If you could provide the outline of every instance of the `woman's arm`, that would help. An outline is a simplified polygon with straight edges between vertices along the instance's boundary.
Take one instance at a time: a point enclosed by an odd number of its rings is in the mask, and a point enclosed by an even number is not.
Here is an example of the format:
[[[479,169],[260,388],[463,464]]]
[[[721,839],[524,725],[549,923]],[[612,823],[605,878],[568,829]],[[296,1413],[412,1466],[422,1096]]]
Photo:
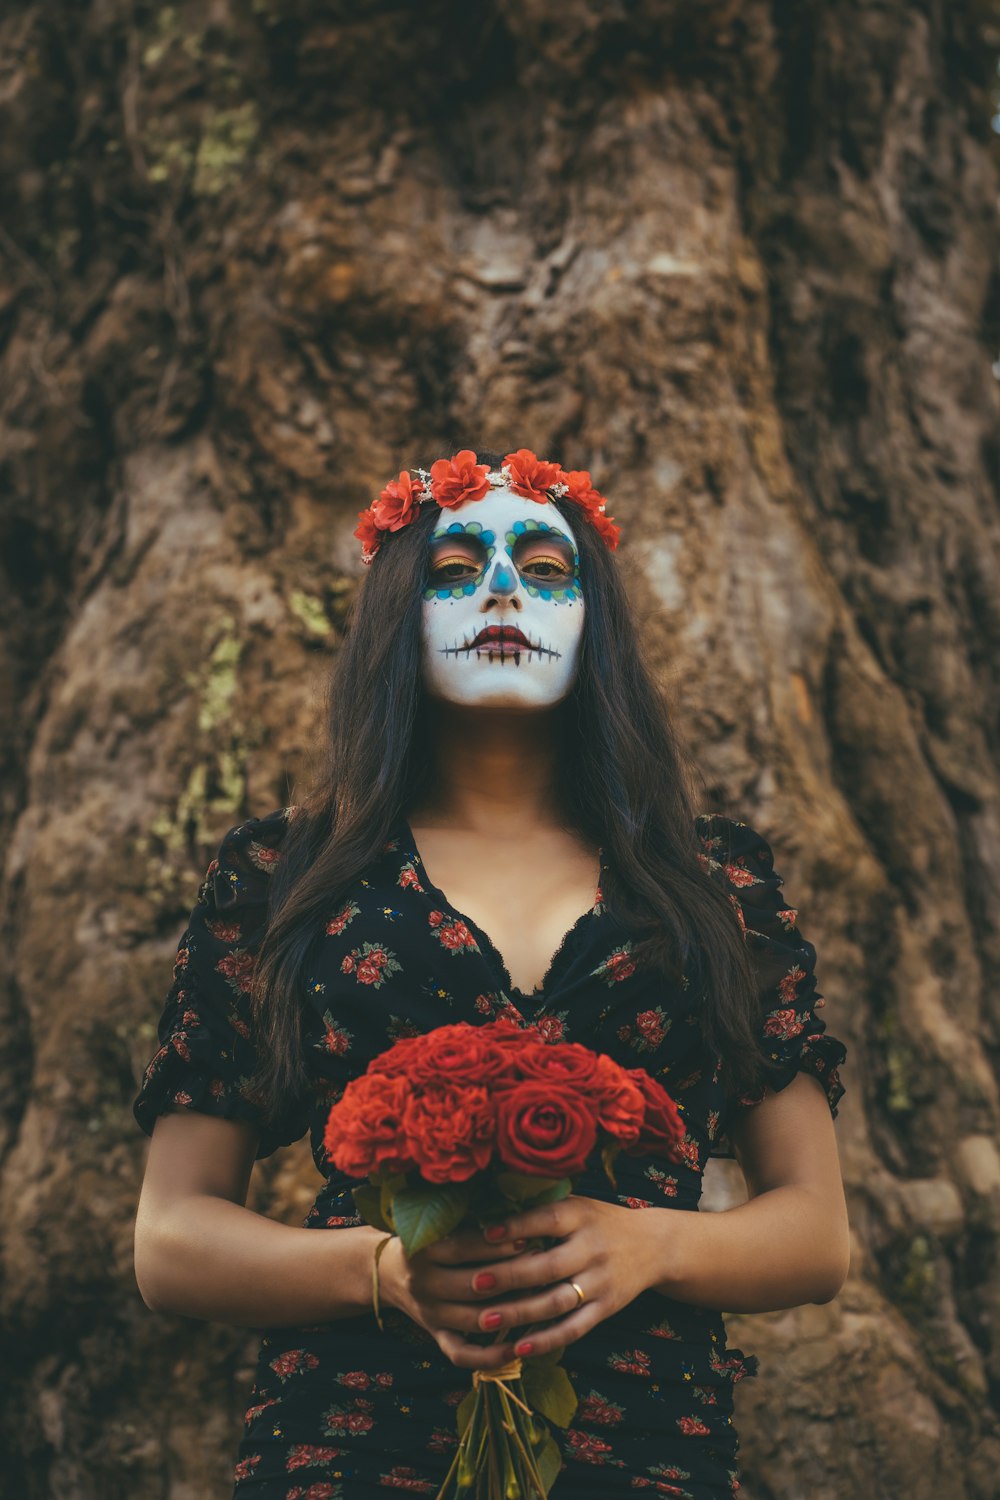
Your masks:
[[[545,1236],[560,1241],[551,1249],[521,1257],[497,1269],[479,1324],[503,1337],[511,1330],[558,1320],[526,1337],[517,1347],[518,1354],[538,1354],[570,1344],[646,1290],[654,1289],[672,1298],[728,1312],[759,1312],[833,1300],[847,1276],[850,1256],[849,1224],[832,1117],[821,1084],[801,1073],[779,1094],[771,1091],[740,1120],[730,1137],[746,1177],[751,1200],[732,1210],[714,1213],[668,1209],[635,1210],[578,1196],[511,1218],[507,1234],[530,1238]],[[574,1281],[586,1297],[579,1307]]]
[[[140,1292],[150,1310],[247,1326],[274,1326],[306,1324],[360,1313],[371,1306],[371,1259],[380,1235],[367,1227],[338,1231],[335,1236],[279,1223],[244,1207],[259,1135],[250,1123],[182,1110],[160,1116],[153,1131],[135,1225],[135,1273]]]
[[[834,1125],[823,1086],[813,1075],[801,1071],[780,1093],[768,1091],[764,1100],[747,1111],[729,1134],[747,1183],[749,1200],[735,1208],[717,1213],[685,1213],[672,1267],[657,1289],[677,1299],[732,1312],[760,1312],[834,1300],[847,1278],[850,1262],[850,1230]]]

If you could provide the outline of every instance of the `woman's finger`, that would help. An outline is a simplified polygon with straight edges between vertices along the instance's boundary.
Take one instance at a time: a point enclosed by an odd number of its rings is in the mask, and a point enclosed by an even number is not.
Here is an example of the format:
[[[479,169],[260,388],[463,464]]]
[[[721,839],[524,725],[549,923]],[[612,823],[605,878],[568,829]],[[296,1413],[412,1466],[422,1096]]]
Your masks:
[[[574,1288],[568,1281],[561,1281],[535,1295],[512,1299],[491,1306],[480,1312],[474,1324],[479,1330],[499,1335],[534,1324],[565,1317],[582,1305]]]
[[[594,1303],[586,1303],[576,1311],[543,1329],[531,1330],[523,1335],[516,1343],[504,1346],[512,1349],[513,1357],[524,1358],[544,1354],[566,1347],[581,1338],[601,1321],[603,1314]]]
[[[448,1359],[458,1368],[469,1369],[497,1369],[514,1359],[513,1348],[510,1343],[495,1345],[481,1346],[468,1342],[449,1329],[440,1329],[433,1332],[436,1340]]]
[[[527,1243],[516,1236],[508,1236],[505,1228],[503,1238],[494,1242],[489,1242],[477,1231],[462,1231],[439,1240],[420,1253],[421,1257],[432,1264],[451,1266],[462,1264],[472,1264],[507,1259],[522,1253]]]

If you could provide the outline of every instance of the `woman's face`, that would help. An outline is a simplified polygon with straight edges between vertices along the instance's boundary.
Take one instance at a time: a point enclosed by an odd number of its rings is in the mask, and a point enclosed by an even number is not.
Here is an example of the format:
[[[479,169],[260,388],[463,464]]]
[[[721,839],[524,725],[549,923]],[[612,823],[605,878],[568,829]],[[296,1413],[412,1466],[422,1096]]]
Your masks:
[[[467,706],[545,707],[556,703],[569,694],[578,665],[584,614],[577,549],[573,530],[554,505],[529,500],[498,487],[482,499],[444,510],[430,536],[422,611],[423,680],[430,695]]]

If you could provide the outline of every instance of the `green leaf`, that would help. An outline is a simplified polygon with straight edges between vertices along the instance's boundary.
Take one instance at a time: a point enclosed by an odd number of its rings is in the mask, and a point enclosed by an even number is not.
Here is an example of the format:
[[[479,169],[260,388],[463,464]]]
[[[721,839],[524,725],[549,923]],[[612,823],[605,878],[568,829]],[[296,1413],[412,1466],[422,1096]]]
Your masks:
[[[358,1212],[367,1223],[380,1230],[391,1232],[391,1225],[382,1212],[380,1191],[376,1187],[366,1184],[352,1189],[352,1195]]]
[[[465,1396],[457,1408],[456,1416],[458,1432],[460,1437],[464,1435],[472,1418],[476,1403],[479,1398],[479,1391],[473,1387]]]
[[[571,1194],[573,1189],[572,1181],[567,1177],[554,1183],[543,1192],[531,1199],[528,1206],[535,1207],[563,1200]]]
[[[537,1177],[519,1173],[504,1172],[497,1175],[496,1182],[504,1196],[516,1203],[528,1203],[537,1204],[556,1201],[569,1195],[572,1190],[572,1182],[567,1178],[556,1180]]]
[[[411,1256],[444,1237],[457,1227],[466,1213],[469,1196],[463,1185],[442,1184],[407,1187],[398,1192],[393,1199],[393,1218],[405,1252]]]
[[[542,1446],[534,1452],[535,1462],[547,1496],[560,1472],[562,1467],[562,1459],[560,1451],[553,1437],[548,1433]]]
[[[568,1427],[577,1409],[578,1399],[566,1371],[559,1365],[542,1366],[536,1370],[527,1362],[522,1373],[523,1386],[528,1403],[549,1421],[562,1428]]]

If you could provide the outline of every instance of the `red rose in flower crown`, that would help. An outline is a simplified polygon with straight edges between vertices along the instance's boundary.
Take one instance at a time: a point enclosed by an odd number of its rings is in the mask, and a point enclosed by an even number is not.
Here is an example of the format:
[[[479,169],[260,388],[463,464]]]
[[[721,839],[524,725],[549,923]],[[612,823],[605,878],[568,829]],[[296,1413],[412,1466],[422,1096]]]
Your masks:
[[[420,498],[426,489],[420,477],[413,479],[407,470],[401,470],[397,480],[392,481],[383,489],[371,508],[373,522],[377,528],[396,531],[416,518]]]
[[[507,473],[510,487],[515,493],[541,503],[545,503],[549,500],[548,490],[565,481],[565,477],[558,464],[538,459],[531,450],[521,449],[504,457],[503,466]]]
[[[491,489],[505,487],[517,494],[540,503],[559,498],[568,499],[591,523],[609,550],[617,550],[621,528],[606,513],[606,500],[593,486],[589,471],[564,471],[557,462],[538,458],[530,449],[522,448],[504,456],[499,471],[477,462],[477,453],[467,449],[434,461],[429,470],[401,470],[397,479],[390,481],[370,507],[358,513],[358,524],[353,533],[362,544],[362,562],[371,565],[386,535],[414,522],[424,504],[434,503],[445,509],[484,499]]]
[[[441,459],[432,464],[430,471],[430,487],[433,497],[440,506],[447,507],[458,506],[464,502],[482,499],[489,490],[489,469],[487,465],[477,465],[476,460],[477,455],[471,450],[461,450],[450,460]]]

